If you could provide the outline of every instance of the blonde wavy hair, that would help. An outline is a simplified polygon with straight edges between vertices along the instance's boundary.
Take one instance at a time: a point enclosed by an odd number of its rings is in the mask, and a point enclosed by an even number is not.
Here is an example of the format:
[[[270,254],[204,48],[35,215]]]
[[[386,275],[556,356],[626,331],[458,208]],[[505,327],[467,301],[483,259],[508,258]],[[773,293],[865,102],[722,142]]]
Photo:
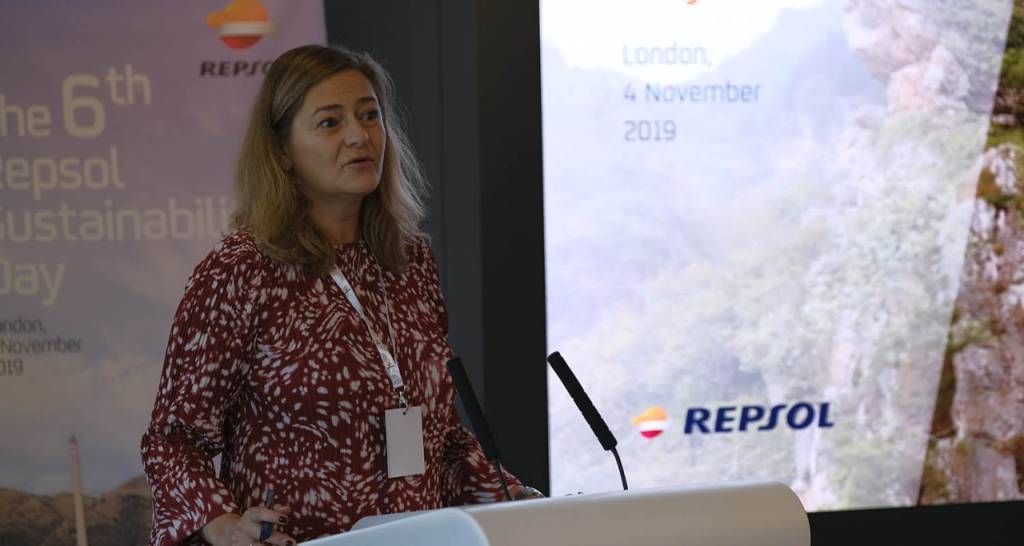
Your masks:
[[[300,189],[298,180],[286,167],[284,152],[294,118],[309,90],[323,80],[345,70],[358,70],[370,81],[378,98],[386,136],[382,178],[378,187],[363,199],[359,214],[359,233],[383,268],[393,272],[400,272],[406,264],[405,246],[414,239],[424,236],[419,226],[425,214],[423,202],[427,182],[405,134],[402,114],[398,111],[393,82],[385,70],[367,54],[336,47],[309,45],[289,50],[278,57],[269,68],[256,101],[237,160],[235,172],[236,207],[232,216],[232,227],[249,231],[268,256],[285,263],[301,264],[317,275],[328,274],[335,266],[336,250],[329,238],[311,221],[309,201]]]

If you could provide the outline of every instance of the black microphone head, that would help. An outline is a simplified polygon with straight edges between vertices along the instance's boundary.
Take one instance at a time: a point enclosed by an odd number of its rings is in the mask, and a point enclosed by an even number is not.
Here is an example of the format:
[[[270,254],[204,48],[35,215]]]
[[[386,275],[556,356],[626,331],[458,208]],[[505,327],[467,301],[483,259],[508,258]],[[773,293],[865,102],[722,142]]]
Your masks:
[[[556,351],[548,356],[547,361],[556,374],[575,403],[605,450],[611,450],[617,446],[617,441],[579,382],[560,353]]]
[[[493,462],[501,457],[487,422],[466,372],[459,358],[455,357],[448,361],[447,367],[454,383],[458,394],[461,399],[474,432],[487,459]]]

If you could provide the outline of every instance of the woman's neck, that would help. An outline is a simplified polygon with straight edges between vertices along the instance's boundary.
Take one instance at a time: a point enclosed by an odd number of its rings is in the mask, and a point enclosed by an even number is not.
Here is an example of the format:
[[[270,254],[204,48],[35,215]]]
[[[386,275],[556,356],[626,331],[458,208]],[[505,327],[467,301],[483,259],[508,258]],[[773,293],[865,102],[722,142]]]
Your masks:
[[[357,241],[359,236],[359,213],[361,200],[351,203],[314,204],[309,212],[314,223],[326,234],[333,244],[337,245],[351,243]]]

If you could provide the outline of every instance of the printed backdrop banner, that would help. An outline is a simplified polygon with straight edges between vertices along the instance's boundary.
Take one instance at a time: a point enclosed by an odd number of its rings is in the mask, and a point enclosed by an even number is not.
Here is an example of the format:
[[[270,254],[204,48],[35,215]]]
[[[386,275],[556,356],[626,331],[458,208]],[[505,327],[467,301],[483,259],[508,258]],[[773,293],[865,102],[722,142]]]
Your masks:
[[[73,452],[78,451],[87,512],[95,495],[109,497],[120,486],[144,490],[138,445],[152,406],[171,319],[191,269],[228,228],[233,163],[253,99],[267,67],[278,54],[294,46],[326,41],[321,1],[271,0],[93,1],[85,3],[43,0],[5,2],[0,13],[0,295],[0,503],[25,501],[26,492],[45,505],[72,489]],[[5,522],[0,514],[0,536],[24,523]]]

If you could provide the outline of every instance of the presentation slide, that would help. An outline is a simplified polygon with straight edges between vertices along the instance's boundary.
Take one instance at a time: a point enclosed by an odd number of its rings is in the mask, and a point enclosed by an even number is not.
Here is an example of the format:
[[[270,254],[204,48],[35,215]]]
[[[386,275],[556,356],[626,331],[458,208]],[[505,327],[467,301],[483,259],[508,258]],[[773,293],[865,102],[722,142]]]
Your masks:
[[[752,479],[781,481],[795,490],[808,511],[1021,499],[1024,470],[1024,195],[1020,182],[1024,136],[1024,5],[1012,0],[585,0],[540,0],[548,347],[563,354],[616,434],[629,485],[636,488]],[[614,458],[603,451],[554,374],[549,375],[552,495],[620,489]]]

